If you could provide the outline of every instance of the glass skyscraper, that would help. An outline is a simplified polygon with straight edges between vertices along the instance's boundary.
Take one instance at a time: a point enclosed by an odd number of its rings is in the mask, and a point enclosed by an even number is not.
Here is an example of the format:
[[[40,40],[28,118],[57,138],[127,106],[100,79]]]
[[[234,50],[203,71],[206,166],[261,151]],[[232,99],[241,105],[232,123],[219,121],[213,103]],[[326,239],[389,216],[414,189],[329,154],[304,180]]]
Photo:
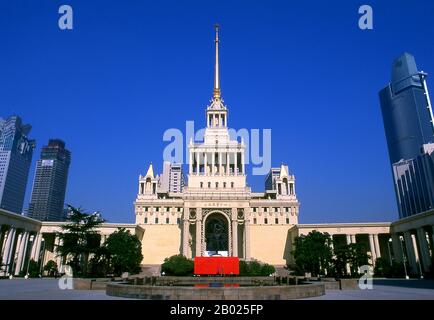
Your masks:
[[[19,214],[22,214],[23,205],[25,194],[28,176],[35,144],[35,140],[29,140],[27,137],[31,129],[31,125],[24,125],[20,117],[16,116],[12,116],[6,119],[0,118],[0,208]]]
[[[64,203],[69,167],[71,159],[70,151],[65,148],[65,143],[60,140],[49,140],[48,145],[42,148],[41,157],[37,162],[37,166],[35,176],[30,204],[28,213],[31,218],[43,221],[60,221],[64,220]]]
[[[379,94],[383,119],[387,142],[390,161],[393,173],[394,183],[400,218],[427,211],[434,208],[434,121],[432,108],[426,83],[427,74],[422,71],[418,71],[414,57],[408,53],[404,53],[394,61],[392,68],[391,81]]]

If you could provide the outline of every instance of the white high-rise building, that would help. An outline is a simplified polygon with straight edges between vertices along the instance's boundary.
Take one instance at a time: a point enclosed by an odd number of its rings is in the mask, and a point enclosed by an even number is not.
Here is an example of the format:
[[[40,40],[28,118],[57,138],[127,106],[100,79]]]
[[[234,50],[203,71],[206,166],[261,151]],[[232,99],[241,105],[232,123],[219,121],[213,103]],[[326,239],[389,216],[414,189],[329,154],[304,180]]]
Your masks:
[[[185,182],[184,176],[181,164],[173,163],[168,162],[170,161],[164,161],[163,166],[163,171],[159,178],[158,191],[162,193],[165,192],[169,192],[173,193],[182,192]]]

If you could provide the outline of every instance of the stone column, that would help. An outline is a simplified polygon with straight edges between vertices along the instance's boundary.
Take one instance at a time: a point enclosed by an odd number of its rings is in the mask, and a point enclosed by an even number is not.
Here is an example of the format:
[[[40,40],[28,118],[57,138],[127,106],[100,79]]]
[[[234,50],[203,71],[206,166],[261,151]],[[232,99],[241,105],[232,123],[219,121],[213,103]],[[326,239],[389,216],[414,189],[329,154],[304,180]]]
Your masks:
[[[3,256],[3,263],[5,266],[5,275],[9,272],[10,268],[10,263],[11,257],[13,254],[13,248],[15,240],[16,234],[16,229],[12,227],[8,231],[6,243]]]
[[[27,245],[29,234],[27,231],[23,231],[21,238],[20,244],[18,250],[18,254],[17,261],[15,267],[14,274],[18,276],[22,269],[22,268],[25,258],[27,247]]]
[[[398,234],[394,233],[396,234],[392,234],[392,238],[393,254],[394,260],[398,263],[402,263],[403,259],[402,253],[403,251],[401,241]]]
[[[223,168],[222,161],[222,152],[218,152],[218,156],[219,162],[218,171],[219,175],[222,175]]]
[[[376,258],[381,258],[381,251],[379,241],[379,236],[378,234],[374,234],[374,239],[376,254]]]
[[[346,243],[347,245],[351,244],[352,237],[350,236],[352,235],[347,234],[346,237]],[[346,265],[346,270],[349,275],[351,272],[350,266],[348,262]]]
[[[215,153],[214,151],[210,154],[212,155],[211,164],[211,175],[214,175],[215,173]]]
[[[236,257],[238,256],[238,229],[237,212],[237,208],[232,208],[231,212],[232,228],[232,252],[231,256]]]
[[[102,246],[105,242],[107,238],[107,235],[103,234],[101,234],[100,237],[100,246]]]
[[[375,247],[374,239],[374,235],[373,234],[369,234],[369,240],[371,255],[372,264],[374,264],[377,258]]]
[[[423,268],[424,272],[429,272],[430,270],[431,264],[431,260],[429,252],[429,249],[427,241],[425,232],[423,228],[418,228],[417,231],[417,240],[419,244],[419,248],[420,254],[419,253],[420,258]]]
[[[198,211],[196,214],[196,251],[195,249],[197,258],[198,257],[202,256],[202,218],[201,209],[198,209]]]
[[[199,155],[199,152],[196,152],[196,175],[199,175],[199,157],[200,159]]]
[[[241,153],[241,164],[242,174],[245,175],[245,158],[244,151],[245,151],[244,149]]]
[[[237,175],[238,175],[237,169],[238,167],[238,160],[237,153],[239,152],[235,151],[234,154],[234,174]]]
[[[58,268],[59,271],[61,271],[62,258],[60,254],[59,247],[60,246],[62,246],[62,242],[59,236],[56,233],[55,238],[54,245],[54,249],[56,253],[56,261]]]
[[[249,261],[251,259],[250,254],[251,256],[250,249],[250,222],[248,218],[245,218],[245,229],[244,227],[245,235],[245,245],[244,243],[245,249],[245,260]]]
[[[232,222],[232,244],[233,242],[232,249],[232,255],[233,257],[237,257],[238,255],[238,223],[237,219],[233,219]]]
[[[351,235],[351,243],[355,244],[356,242],[356,235]]]
[[[193,161],[192,152],[190,149],[189,154],[189,174],[193,174]]]
[[[206,151],[204,154],[204,173],[205,175],[209,174],[208,165],[208,156],[207,158],[208,153]]]
[[[42,235],[41,233],[37,233],[35,236],[34,241],[32,247],[33,247],[32,250],[31,259],[32,259],[37,262],[39,259],[40,250],[42,239]]]
[[[416,258],[413,241],[411,234],[409,231],[405,231],[404,234],[404,238],[406,251],[411,273],[416,274],[418,273]]]
[[[227,161],[226,166],[226,175],[229,175],[230,171],[230,154],[228,151],[226,154]]]
[[[185,257],[189,257],[188,253],[188,249],[189,231],[189,208],[187,209],[186,207],[186,212],[184,212],[183,225],[183,236],[182,234],[183,240],[183,247],[182,253]]]
[[[333,253],[334,253],[334,245],[333,236],[335,235],[331,234],[330,233],[330,238],[331,242],[330,243],[330,247]]]

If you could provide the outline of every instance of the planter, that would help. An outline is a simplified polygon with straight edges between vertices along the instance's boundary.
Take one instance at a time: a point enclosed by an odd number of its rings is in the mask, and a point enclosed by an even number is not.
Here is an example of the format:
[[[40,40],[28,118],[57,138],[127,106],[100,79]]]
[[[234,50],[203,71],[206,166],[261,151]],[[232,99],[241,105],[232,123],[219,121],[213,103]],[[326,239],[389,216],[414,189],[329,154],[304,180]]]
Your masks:
[[[356,290],[360,289],[358,285],[358,279],[339,279],[339,284],[340,290]]]
[[[112,281],[111,280],[110,278],[74,278],[73,281],[73,289],[76,290],[105,290],[108,282]]]

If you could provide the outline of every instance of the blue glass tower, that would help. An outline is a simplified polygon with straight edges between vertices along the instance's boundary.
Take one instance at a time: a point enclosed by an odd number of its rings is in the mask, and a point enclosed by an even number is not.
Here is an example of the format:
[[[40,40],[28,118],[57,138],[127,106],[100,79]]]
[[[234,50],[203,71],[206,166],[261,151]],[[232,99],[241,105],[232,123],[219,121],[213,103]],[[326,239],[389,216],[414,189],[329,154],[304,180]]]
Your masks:
[[[35,144],[35,140],[29,140],[27,136],[31,129],[31,125],[24,125],[20,117],[16,116],[12,116],[5,120],[0,118],[0,208],[20,214],[22,213],[24,199],[29,171]]]
[[[426,81],[427,74],[418,70],[413,56],[405,52],[393,62],[391,77],[391,82],[379,93],[382,113],[390,160],[392,168],[396,195],[401,218],[429,210],[434,208],[434,187],[432,158],[434,158],[434,125],[433,114]]]

